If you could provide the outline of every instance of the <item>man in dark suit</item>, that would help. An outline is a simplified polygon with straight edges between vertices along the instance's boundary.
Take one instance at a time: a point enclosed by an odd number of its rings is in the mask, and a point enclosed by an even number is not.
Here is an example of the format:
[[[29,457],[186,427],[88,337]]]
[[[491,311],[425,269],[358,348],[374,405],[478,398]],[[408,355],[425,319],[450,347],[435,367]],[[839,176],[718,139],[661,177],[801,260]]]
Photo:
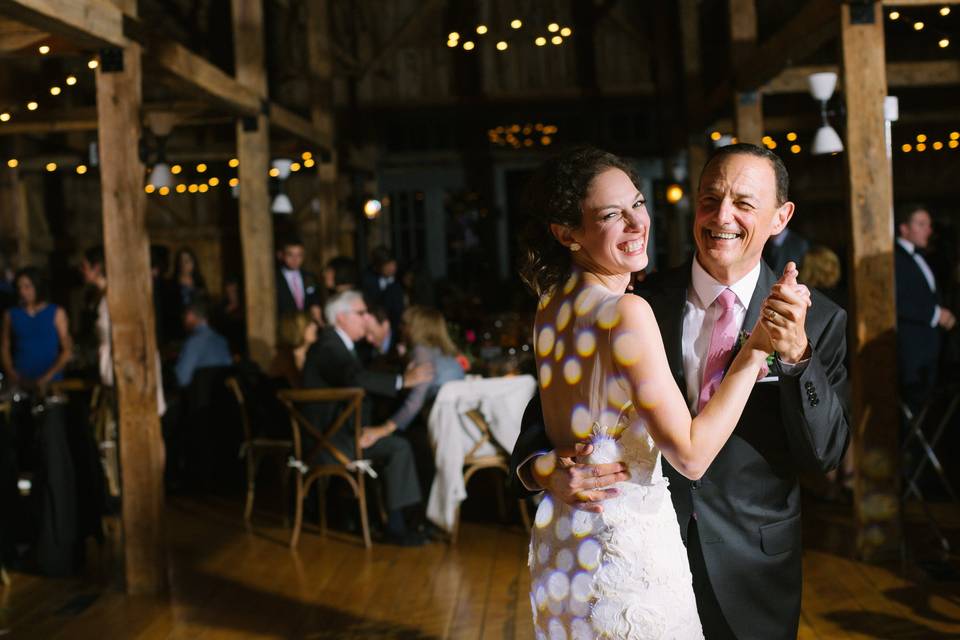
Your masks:
[[[284,240],[277,254],[279,265],[276,275],[277,311],[279,316],[300,312],[307,312],[312,319],[322,324],[322,314],[320,292],[320,286],[314,274],[302,269],[305,251],[303,243],[297,238],[291,237]]]
[[[328,325],[307,352],[303,374],[305,388],[328,388],[359,387],[373,395],[394,397],[402,390],[432,379],[433,371],[430,365],[411,366],[402,375],[366,370],[356,353],[355,343],[365,336],[367,309],[360,292],[350,291],[333,296],[324,307]],[[334,435],[332,443],[352,459],[354,452],[354,429],[361,428],[362,455],[381,467],[388,512],[387,534],[390,541],[404,545],[422,544],[425,540],[407,527],[403,511],[422,502],[413,453],[407,441],[393,434],[389,425],[369,426],[370,404],[365,401],[363,412],[364,425],[347,425]],[[315,405],[305,410],[305,414],[321,428],[329,424],[336,412],[330,405]]]
[[[405,305],[404,291],[402,285],[397,276],[398,269],[397,260],[385,246],[378,246],[371,253],[371,260],[370,271],[364,275],[362,285],[364,296],[369,304],[378,306],[383,308],[395,328],[400,326]]]
[[[691,567],[699,614],[707,639],[794,639],[797,633],[801,595],[800,495],[799,474],[804,471],[822,472],[838,466],[847,445],[845,342],[846,313],[818,292],[812,291],[812,306],[779,288],[772,293],[778,312],[769,317],[779,328],[770,332],[777,355],[768,377],[758,382],[732,435],[700,480],[689,480],[662,461]],[[657,317],[672,372],[695,413],[708,341],[697,339],[713,331],[705,311],[704,295],[726,287],[734,292],[736,317],[744,329],[751,329],[777,277],[760,259],[768,236],[785,228],[795,206],[787,200],[788,176],[779,157],[754,145],[738,144],[718,149],[702,173],[693,232],[698,252],[686,266],[650,275],[638,292],[647,299]],[[576,463],[573,458],[592,451],[588,443],[554,452],[559,462],[540,476],[532,461],[552,448],[546,435],[537,397],[527,409],[511,461],[525,490],[547,489],[555,497],[575,507],[596,511],[626,466],[621,464],[594,466]]]
[[[931,217],[925,205],[912,203],[899,206],[895,214],[898,235],[895,248],[895,270],[896,288],[898,360],[901,398],[915,413],[921,408],[935,385],[940,351],[940,329],[949,330],[955,326],[956,319],[953,313],[939,305],[937,287],[933,272],[921,253],[927,247],[932,231]]]
[[[802,265],[803,260],[810,248],[809,240],[786,227],[781,233],[771,236],[765,244],[763,255],[765,261],[776,274],[782,274],[788,262],[794,262],[798,270]]]

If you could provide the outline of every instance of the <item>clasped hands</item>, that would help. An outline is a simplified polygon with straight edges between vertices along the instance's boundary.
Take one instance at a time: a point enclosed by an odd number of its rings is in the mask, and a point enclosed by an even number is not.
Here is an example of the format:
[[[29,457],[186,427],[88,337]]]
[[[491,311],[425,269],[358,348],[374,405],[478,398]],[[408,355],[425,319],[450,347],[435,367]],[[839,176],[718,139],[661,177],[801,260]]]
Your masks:
[[[757,327],[762,327],[770,342],[770,350],[776,352],[783,363],[795,364],[809,357],[809,345],[805,329],[805,321],[808,310],[812,304],[811,293],[807,287],[797,282],[798,272],[795,263],[791,261],[786,266],[779,280],[773,286],[761,309]],[[763,339],[758,334],[757,339]]]

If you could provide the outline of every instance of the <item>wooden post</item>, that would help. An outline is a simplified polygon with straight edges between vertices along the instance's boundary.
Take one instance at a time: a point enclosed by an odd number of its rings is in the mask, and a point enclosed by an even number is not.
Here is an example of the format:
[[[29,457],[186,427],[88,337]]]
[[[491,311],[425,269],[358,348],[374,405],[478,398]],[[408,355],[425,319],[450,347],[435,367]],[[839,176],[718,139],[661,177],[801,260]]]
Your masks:
[[[841,9],[843,89],[848,114],[845,151],[850,184],[848,189],[851,226],[852,343],[851,347],[852,437],[856,463],[855,504],[858,551],[864,559],[876,560],[894,556],[900,544],[899,456],[898,438],[900,419],[896,367],[896,312],[894,295],[893,222],[893,200],[890,162],[886,151],[883,103],[887,90],[883,22],[880,2],[857,4],[843,3]]]
[[[311,121],[318,133],[327,141],[329,157],[316,157],[316,196],[320,202],[319,213],[311,213],[317,222],[314,228],[317,239],[314,246],[319,249],[317,257],[322,265],[338,254],[339,218],[337,186],[338,178],[333,109],[333,59],[330,47],[331,38],[329,20],[329,0],[310,0],[306,3],[307,19],[307,56],[311,101]]]
[[[757,30],[756,0],[729,0],[731,48],[731,61],[734,69],[750,57],[756,46]],[[733,108],[734,116],[735,134],[739,141],[760,145],[763,134],[763,119],[761,95],[757,89],[749,91],[735,91]]]
[[[703,98],[701,75],[701,59],[699,23],[700,19],[698,0],[680,0],[678,6],[683,58],[684,88],[687,123],[687,136],[686,155],[688,184],[687,217],[691,219],[695,211],[700,175],[707,158],[707,151],[704,132],[696,121]],[[679,264],[686,260],[688,251],[670,261],[674,264]],[[689,234],[690,222],[685,221],[685,233]],[[689,238],[687,234],[683,238],[684,247],[689,243]]]
[[[13,240],[11,245],[16,247],[14,264],[19,268],[30,264],[31,252],[29,219],[26,198],[25,185],[20,177],[19,168],[8,168],[5,163],[7,159],[3,158],[4,165],[0,172],[0,207],[7,213],[0,222],[0,238]]]
[[[239,215],[244,271],[248,350],[251,358],[266,370],[274,356],[277,320],[276,312],[275,265],[272,219],[268,189],[269,151],[269,125],[267,115],[261,114],[242,119],[237,122],[237,146],[239,189]],[[264,52],[262,6],[261,0],[232,0],[232,12],[236,73],[237,80],[243,85],[255,91],[265,102],[267,91]]]
[[[107,298],[112,324],[112,342],[120,427],[120,452],[122,469],[122,500],[126,589],[131,594],[158,593],[166,587],[166,574],[163,530],[163,480],[164,458],[157,403],[157,350],[155,340],[155,324],[146,222],[146,196],[143,189],[144,167],[139,157],[141,92],[141,47],[133,42],[116,51],[122,58],[112,55],[96,71],[96,98],[99,123],[99,149],[105,257],[109,279]],[[137,10],[135,0],[124,0],[124,8],[133,16]],[[122,61],[122,69],[115,68],[110,62]]]

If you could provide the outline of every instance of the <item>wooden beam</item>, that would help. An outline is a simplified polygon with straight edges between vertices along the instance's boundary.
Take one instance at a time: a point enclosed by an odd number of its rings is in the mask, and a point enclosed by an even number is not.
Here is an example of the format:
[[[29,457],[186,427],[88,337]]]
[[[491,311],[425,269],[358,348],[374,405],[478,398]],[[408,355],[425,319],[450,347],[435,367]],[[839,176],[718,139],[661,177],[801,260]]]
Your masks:
[[[888,87],[924,87],[960,85],[960,60],[938,60],[936,61],[901,62],[891,62],[887,64],[887,79]],[[763,94],[796,93],[808,93],[808,78],[812,73],[825,72],[838,72],[838,65],[810,65],[787,68],[762,87]]]
[[[239,202],[239,217],[244,273],[248,349],[250,358],[262,367],[269,367],[274,356],[277,324],[273,230],[267,179],[269,160],[269,126],[266,114],[261,113],[254,117],[237,122],[237,156],[239,160],[238,177],[240,181]],[[234,45],[237,81],[255,94],[266,96],[267,82],[264,62],[262,1],[258,0],[231,0]]]
[[[150,42],[150,52],[149,61],[171,73],[195,92],[212,101],[225,107],[233,113],[244,116],[255,116],[263,110],[265,106],[260,96],[264,95],[244,85],[202,57],[194,53],[179,43],[172,41]]]
[[[706,123],[713,119],[714,115],[729,104],[734,91],[756,91],[790,64],[804,60],[838,33],[838,2],[834,0],[809,0],[796,15],[776,33],[760,43],[758,47],[734,69],[732,76],[721,81],[707,97],[697,120],[700,123]]]
[[[6,19],[0,19],[0,53],[8,53],[21,50],[41,42],[49,37],[49,34],[40,30],[30,27],[18,21]]]
[[[757,26],[756,0],[728,0],[731,46],[731,63],[735,70],[756,51]],[[742,142],[760,145],[763,132],[762,96],[756,89],[736,90],[732,95],[735,130],[735,135]]]
[[[857,468],[854,497],[858,552],[867,560],[892,559],[898,555],[901,537],[899,476],[900,460],[899,440],[900,412],[898,401],[896,343],[896,310],[894,297],[893,206],[891,163],[887,155],[883,102],[887,93],[883,13],[877,1],[864,7],[843,3],[841,11],[843,81],[848,114],[844,154],[849,178],[850,258],[853,345],[850,352],[853,448]]]
[[[124,47],[128,40],[124,34],[123,11],[108,0],[0,0],[0,13],[8,16],[42,31],[61,34],[81,44],[96,47]]]
[[[400,27],[390,36],[385,44],[366,63],[360,73],[360,81],[364,78],[422,27],[444,4],[443,0],[424,0],[418,4]]]
[[[119,414],[122,479],[122,512],[126,589],[130,594],[159,593],[165,589],[166,581],[163,524],[163,482],[164,458],[157,401],[157,352],[146,218],[146,197],[143,190],[144,167],[138,153],[141,135],[140,114],[142,96],[141,53],[139,44],[131,43],[123,49],[124,64],[121,72],[104,73],[102,65],[96,72],[97,108],[100,120],[108,125],[99,128],[100,173],[105,257],[110,280],[106,298],[112,323],[111,334]],[[124,0],[130,10],[135,12],[135,0]]]
[[[329,149],[332,145],[329,135],[322,134],[315,123],[275,103],[271,103],[269,107],[269,120],[271,125],[290,134],[294,135],[314,146]]]

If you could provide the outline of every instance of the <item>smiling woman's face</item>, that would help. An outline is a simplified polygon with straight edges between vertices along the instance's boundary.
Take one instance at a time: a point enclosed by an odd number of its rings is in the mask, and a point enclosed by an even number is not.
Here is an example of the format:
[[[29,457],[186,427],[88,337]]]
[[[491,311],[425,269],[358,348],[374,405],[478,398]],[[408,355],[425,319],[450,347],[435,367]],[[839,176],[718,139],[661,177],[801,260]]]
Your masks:
[[[776,193],[776,179],[773,167],[768,159],[745,154],[735,154],[720,158],[708,165],[701,179],[694,223],[694,238],[697,248],[697,259],[706,271],[723,284],[732,284],[750,272],[760,262],[764,245],[770,236],[783,230],[792,215],[793,205],[788,202],[778,205]]]
[[[646,267],[648,260],[646,252],[650,221],[643,196],[625,172],[615,167],[604,171],[594,178],[582,204],[582,226],[570,232],[572,239],[581,245],[581,249],[573,254],[575,262],[589,271],[606,275],[627,274],[639,271]]]

